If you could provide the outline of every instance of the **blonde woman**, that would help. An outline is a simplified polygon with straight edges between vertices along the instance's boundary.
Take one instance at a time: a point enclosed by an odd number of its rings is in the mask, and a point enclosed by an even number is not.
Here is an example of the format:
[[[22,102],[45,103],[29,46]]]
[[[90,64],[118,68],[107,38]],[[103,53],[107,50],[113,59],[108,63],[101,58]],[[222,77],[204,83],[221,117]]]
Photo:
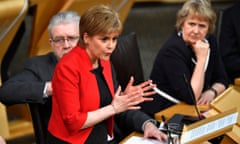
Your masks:
[[[212,8],[209,0],[187,0],[177,14],[176,30],[163,46],[158,53],[154,63],[150,78],[154,81],[160,89],[181,101],[190,104],[196,103],[202,105],[208,105],[220,94],[225,90],[228,85],[227,76],[220,56],[215,37],[213,36],[214,28],[215,30],[216,15]],[[159,96],[154,96],[154,101],[148,103],[144,103],[143,109],[150,114],[156,112],[175,104]]]

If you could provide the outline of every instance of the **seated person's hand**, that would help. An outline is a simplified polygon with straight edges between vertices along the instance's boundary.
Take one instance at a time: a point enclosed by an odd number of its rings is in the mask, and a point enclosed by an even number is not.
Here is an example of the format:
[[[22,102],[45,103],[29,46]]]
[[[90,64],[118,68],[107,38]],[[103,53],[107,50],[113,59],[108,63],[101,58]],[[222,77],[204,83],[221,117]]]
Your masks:
[[[208,105],[214,100],[215,96],[213,92],[209,90],[205,90],[207,91],[203,92],[201,96],[197,102],[198,105]]]
[[[52,94],[52,85],[51,81],[47,82],[46,83],[46,94],[49,96],[53,95]]]

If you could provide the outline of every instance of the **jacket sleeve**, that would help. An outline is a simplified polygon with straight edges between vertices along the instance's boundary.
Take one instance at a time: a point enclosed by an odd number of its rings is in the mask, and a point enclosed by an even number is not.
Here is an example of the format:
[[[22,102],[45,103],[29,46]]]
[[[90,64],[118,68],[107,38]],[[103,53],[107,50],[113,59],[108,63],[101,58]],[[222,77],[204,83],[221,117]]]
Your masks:
[[[152,118],[150,117],[141,111],[139,110],[129,110],[127,111],[126,111],[115,116],[115,121],[119,128],[120,127],[125,133],[129,133],[133,131],[143,132],[142,127],[145,121],[149,120],[150,119]]]
[[[42,81],[39,75],[38,70],[39,68],[35,62],[31,61],[31,59],[28,59],[25,64],[23,69],[17,74],[5,82],[3,84],[0,89],[0,101],[5,104],[8,105],[22,103],[44,103],[45,101],[43,97],[43,91],[45,83],[46,82]]]
[[[82,104],[86,105],[90,104],[90,100],[89,103],[84,103],[80,101],[80,99],[84,99],[82,95],[80,95],[84,92],[82,92],[80,87],[82,86],[86,86],[85,89],[90,85],[87,85],[89,84],[81,85],[79,71],[78,64],[72,62],[71,66],[68,66],[71,64],[67,63],[63,63],[59,62],[54,72],[52,83],[53,89],[53,95],[52,97],[53,111],[56,107],[58,112],[59,111],[61,116],[59,116],[63,121],[65,126],[70,134],[72,134],[77,133],[84,124],[87,118],[87,114],[86,109],[84,112]],[[93,81],[89,79],[89,81],[87,82]],[[96,90],[93,88],[92,91]],[[86,74],[85,77],[87,77]],[[89,96],[88,99],[90,99]],[[94,101],[94,99],[91,100]],[[93,87],[92,85],[90,86]]]

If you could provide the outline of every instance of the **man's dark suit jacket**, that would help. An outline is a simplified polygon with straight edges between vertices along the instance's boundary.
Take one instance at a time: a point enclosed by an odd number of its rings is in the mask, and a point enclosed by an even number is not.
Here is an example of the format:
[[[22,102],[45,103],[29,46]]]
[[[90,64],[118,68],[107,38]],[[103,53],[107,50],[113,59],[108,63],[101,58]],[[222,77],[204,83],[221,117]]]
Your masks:
[[[49,53],[41,56],[37,56],[30,58],[27,59],[22,70],[19,73],[12,77],[10,79],[3,83],[2,87],[0,89],[0,101],[6,105],[10,105],[22,103],[27,103],[34,105],[35,108],[38,107],[37,109],[40,110],[39,114],[41,114],[38,118],[34,119],[32,115],[33,120],[33,124],[34,122],[36,125],[36,120],[42,122],[40,127],[43,131],[47,132],[47,128],[48,122],[51,112],[51,98],[44,98],[43,95],[44,88],[45,84],[47,81],[51,81],[53,73],[53,71],[56,65],[57,61],[56,57],[53,53]]]
[[[234,78],[239,77],[240,77],[240,14],[239,16],[240,8],[240,3],[238,2],[237,4],[223,11],[223,12],[220,30],[219,44],[220,52],[222,56],[226,71],[231,82],[232,83],[234,82]]]

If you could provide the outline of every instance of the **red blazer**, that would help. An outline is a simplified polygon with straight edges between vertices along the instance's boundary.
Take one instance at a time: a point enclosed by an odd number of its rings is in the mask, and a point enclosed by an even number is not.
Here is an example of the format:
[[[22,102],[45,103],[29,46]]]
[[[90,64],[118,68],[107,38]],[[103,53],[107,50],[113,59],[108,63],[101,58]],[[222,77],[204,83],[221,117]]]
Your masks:
[[[87,112],[99,109],[100,105],[100,96],[97,81],[95,75],[91,72],[92,68],[92,64],[89,57],[86,52],[86,50],[78,46],[70,52],[61,59],[58,63],[54,72],[52,83],[53,88],[52,103],[52,112],[49,123],[48,128],[49,132],[54,136],[58,138],[67,142],[77,144],[84,143],[91,132],[93,127],[88,128],[80,130],[87,118]],[[114,97],[114,87],[112,77],[112,71],[110,61],[100,61],[103,68],[103,74],[112,95]],[[113,128],[113,116],[107,120],[108,133],[112,136]]]

